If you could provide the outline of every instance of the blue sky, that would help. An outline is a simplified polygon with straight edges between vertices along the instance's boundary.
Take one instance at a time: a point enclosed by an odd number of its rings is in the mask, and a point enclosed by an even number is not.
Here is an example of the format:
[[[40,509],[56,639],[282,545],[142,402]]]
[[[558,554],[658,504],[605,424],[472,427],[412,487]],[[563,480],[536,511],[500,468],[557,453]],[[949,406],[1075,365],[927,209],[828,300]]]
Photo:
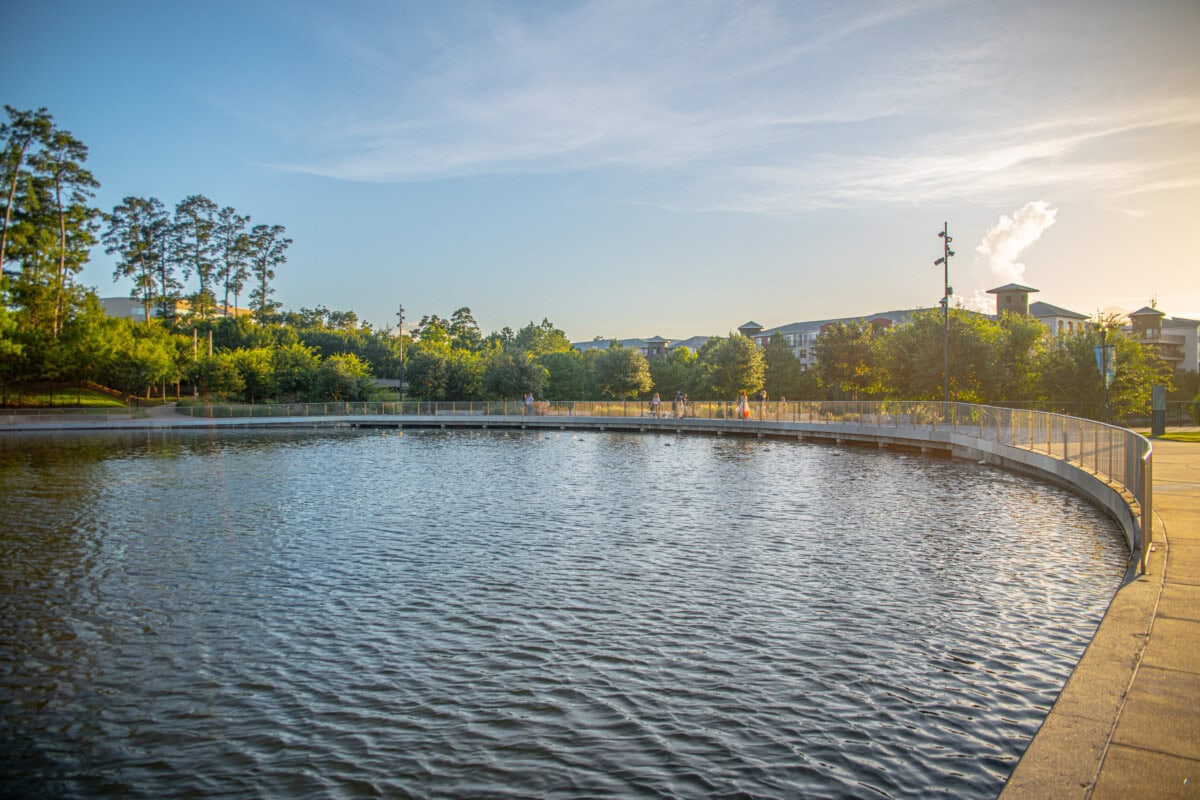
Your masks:
[[[3,50],[4,102],[19,108],[44,107],[91,149],[88,164],[102,185],[96,203],[108,211],[126,195],[156,196],[169,206],[196,192],[287,230],[294,243],[275,283],[284,306],[352,309],[376,325],[394,325],[399,303],[410,320],[470,306],[485,331],[549,318],[573,338],[725,333],[751,318],[764,325],[935,305],[942,292],[939,229],[948,221],[956,250],[949,281],[968,306],[985,290],[1014,280],[1040,289],[1039,299],[1086,314],[1156,303],[1170,315],[1200,317],[1200,3],[1181,2],[654,2],[295,2],[249,0],[196,3],[71,1],[9,8]],[[112,260],[98,248],[82,279],[105,295],[128,294],[128,284],[112,282]]]

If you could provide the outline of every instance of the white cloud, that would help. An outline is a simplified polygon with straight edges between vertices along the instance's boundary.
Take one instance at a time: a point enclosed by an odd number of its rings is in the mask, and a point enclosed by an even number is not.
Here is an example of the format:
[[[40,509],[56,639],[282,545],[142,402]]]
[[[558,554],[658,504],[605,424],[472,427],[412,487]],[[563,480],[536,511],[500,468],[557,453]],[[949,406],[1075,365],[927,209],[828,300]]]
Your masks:
[[[923,19],[938,2],[860,8],[718,3],[625,3],[606,0],[534,15],[486,15],[472,24],[467,38],[453,38],[414,80],[373,102],[369,114],[354,105],[313,131],[310,154],[276,167],[355,181],[412,182],[481,174],[556,173],[617,168],[656,176],[657,195],[630,199],[668,207],[788,216],[823,208],[855,208],[949,200],[1012,202],[1033,192],[1094,198],[1115,208],[1119,197],[1200,185],[1195,152],[1159,143],[1193,137],[1200,126],[1200,105],[1190,88],[1180,96],[1101,106],[1055,107],[1012,103],[1014,75],[1001,74],[1022,56],[1010,41],[978,39],[952,50]],[[357,47],[373,70],[389,78],[383,47],[370,42]],[[1016,96],[1037,100],[1036,87],[1021,87]]]

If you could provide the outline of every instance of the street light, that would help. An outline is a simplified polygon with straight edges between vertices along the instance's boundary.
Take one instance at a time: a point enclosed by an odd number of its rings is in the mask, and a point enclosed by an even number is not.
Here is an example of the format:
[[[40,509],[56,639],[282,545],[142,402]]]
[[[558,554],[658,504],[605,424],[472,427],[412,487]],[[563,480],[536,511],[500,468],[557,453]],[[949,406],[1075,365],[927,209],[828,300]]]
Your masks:
[[[1114,365],[1113,354],[1113,346],[1108,343],[1109,323],[1105,318],[1100,317],[1098,323],[1098,329],[1100,344],[1095,348],[1097,365],[1099,369],[1104,390],[1103,419],[1105,423],[1109,423],[1109,393]]]
[[[950,248],[950,243],[954,240],[948,233],[948,223],[944,223],[943,231],[938,232],[938,236],[943,239],[944,254],[934,262],[935,266],[942,265],[944,269],[944,293],[940,302],[942,306],[944,319],[944,357],[943,386],[944,402],[948,403],[950,398],[949,385],[949,299],[953,291],[948,282],[948,273],[950,258],[956,254]]]

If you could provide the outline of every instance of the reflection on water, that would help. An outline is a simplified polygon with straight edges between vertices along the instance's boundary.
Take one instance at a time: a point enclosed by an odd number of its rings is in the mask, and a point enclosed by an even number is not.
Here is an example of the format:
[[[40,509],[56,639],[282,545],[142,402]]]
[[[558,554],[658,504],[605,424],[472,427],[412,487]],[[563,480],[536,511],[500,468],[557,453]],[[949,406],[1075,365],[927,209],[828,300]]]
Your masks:
[[[1110,520],[1076,497],[997,470],[895,454],[745,440],[579,433],[150,433],[70,437],[0,437],[2,592],[0,596],[0,778],[17,795],[90,796],[893,796],[992,797],[997,793],[1093,632],[1124,570],[1123,540]]]

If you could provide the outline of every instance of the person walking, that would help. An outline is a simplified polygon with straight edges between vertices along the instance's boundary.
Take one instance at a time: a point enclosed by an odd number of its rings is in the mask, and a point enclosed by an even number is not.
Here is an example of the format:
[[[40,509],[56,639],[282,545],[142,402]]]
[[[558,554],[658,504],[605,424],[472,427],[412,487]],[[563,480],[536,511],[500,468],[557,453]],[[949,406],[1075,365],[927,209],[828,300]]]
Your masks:
[[[659,392],[655,392],[650,401],[652,416],[655,418],[659,418],[660,396]]]
[[[534,400],[532,392],[527,392],[524,397],[524,412],[526,416],[531,416],[533,413],[533,404]]]

